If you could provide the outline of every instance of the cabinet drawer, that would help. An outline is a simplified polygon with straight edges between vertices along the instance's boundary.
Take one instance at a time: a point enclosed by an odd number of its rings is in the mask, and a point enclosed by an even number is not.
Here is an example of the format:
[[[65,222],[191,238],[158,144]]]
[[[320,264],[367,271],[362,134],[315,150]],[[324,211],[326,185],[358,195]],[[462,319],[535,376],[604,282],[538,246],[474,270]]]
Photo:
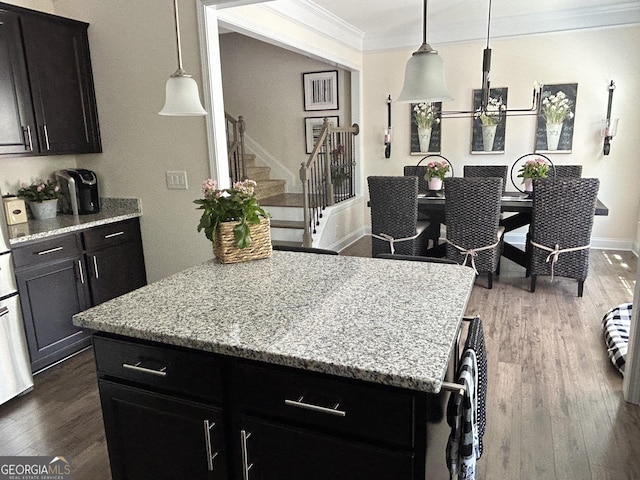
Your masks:
[[[221,371],[219,360],[211,355],[194,351],[189,351],[164,345],[160,346],[138,343],[94,335],[93,342],[98,374],[124,379],[168,392],[179,393],[193,397],[222,402]]]
[[[13,248],[13,258],[15,267],[17,268],[42,264],[75,257],[79,256],[81,251],[77,236],[74,234],[60,236],[45,240],[39,241],[22,246]]]
[[[94,250],[135,240],[139,242],[140,236],[139,220],[136,218],[128,220],[108,224],[92,228],[83,232],[83,237],[86,250]]]
[[[413,447],[414,441],[413,434],[415,398],[411,392],[377,386],[311,373],[298,374],[288,370],[242,363],[237,365],[233,374],[235,401],[245,412],[273,416],[310,426],[317,426],[337,432],[351,434],[357,437],[398,444],[404,446]]]

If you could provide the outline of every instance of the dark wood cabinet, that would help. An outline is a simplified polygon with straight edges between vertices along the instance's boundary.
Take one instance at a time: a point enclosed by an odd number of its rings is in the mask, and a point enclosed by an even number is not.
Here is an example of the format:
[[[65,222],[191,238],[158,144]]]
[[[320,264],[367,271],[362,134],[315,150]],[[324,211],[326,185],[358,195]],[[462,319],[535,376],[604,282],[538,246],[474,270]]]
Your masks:
[[[379,480],[416,480],[448,478],[444,457],[448,428],[443,414],[444,396],[436,395],[273,365],[191,349],[97,332],[93,338],[107,441],[114,479],[171,478],[254,480],[324,480],[328,479]],[[214,456],[213,478],[206,462]],[[181,470],[184,461],[189,463],[188,475]],[[215,421],[215,432],[207,428]]]
[[[99,227],[97,235],[104,237],[104,230],[127,233],[106,239],[99,249],[89,241],[95,248],[90,252],[86,251],[86,237],[93,238],[94,229],[27,243],[13,248],[13,258],[31,361],[32,371],[36,372],[90,345],[90,332],[74,326],[71,319],[74,314],[146,284],[146,276],[138,218],[136,218]],[[125,240],[109,242],[110,238],[121,238]]]
[[[80,254],[74,256],[72,251],[70,258],[47,263],[43,263],[32,268],[20,270],[16,269],[16,274],[27,340],[33,371],[38,371],[85,347],[90,344],[90,332],[74,326],[71,321],[72,316],[90,306],[87,292],[82,282],[83,275],[82,271],[83,267]],[[42,252],[54,247],[46,245]]]
[[[0,3],[0,25],[2,32],[0,39],[0,66],[3,70],[0,74],[0,107],[3,120],[0,124],[0,153],[36,155],[90,153],[102,152],[87,32],[88,24],[81,22]]]
[[[89,272],[89,284],[91,293],[92,303],[96,305],[141,287],[147,283],[145,269],[142,243],[140,234],[139,219],[134,219],[94,228],[83,233],[87,265]]]
[[[143,390],[99,379],[100,394],[107,438],[120,440],[108,444],[113,479],[142,480],[152,479],[163,480],[173,480],[181,478],[193,480],[203,479],[218,480],[227,479],[224,445],[224,433],[222,412],[220,408]]]

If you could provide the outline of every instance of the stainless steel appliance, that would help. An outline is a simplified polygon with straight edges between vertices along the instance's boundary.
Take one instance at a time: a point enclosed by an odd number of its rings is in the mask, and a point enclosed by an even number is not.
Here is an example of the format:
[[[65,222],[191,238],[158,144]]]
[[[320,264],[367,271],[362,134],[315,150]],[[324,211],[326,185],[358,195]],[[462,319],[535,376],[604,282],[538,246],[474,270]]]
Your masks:
[[[0,404],[4,403],[14,397],[31,390],[33,386],[33,382],[28,351],[24,331],[17,289],[13,269],[4,209],[0,207]]]
[[[98,213],[100,209],[97,176],[93,171],[82,169],[68,169],[55,171],[55,176],[60,186],[63,195],[62,200],[62,207],[63,213],[67,213],[77,215]]]

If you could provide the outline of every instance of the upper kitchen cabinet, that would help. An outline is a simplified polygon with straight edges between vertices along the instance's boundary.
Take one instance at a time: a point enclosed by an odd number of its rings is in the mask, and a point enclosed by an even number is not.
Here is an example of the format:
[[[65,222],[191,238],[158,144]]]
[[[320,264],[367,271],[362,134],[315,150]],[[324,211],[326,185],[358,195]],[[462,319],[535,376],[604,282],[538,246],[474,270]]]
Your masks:
[[[0,111],[2,115],[0,122],[0,153],[9,154],[43,155],[89,153],[101,153],[101,146],[87,32],[88,24],[0,3]]]

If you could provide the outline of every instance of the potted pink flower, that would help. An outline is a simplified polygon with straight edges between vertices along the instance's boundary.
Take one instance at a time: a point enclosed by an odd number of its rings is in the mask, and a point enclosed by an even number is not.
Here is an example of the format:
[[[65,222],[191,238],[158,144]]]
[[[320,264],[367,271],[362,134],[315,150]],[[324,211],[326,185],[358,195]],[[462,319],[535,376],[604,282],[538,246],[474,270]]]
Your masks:
[[[442,183],[446,174],[449,172],[450,167],[448,162],[444,161],[432,161],[427,164],[427,166],[425,175],[424,179],[428,180],[429,190],[442,190]]]

